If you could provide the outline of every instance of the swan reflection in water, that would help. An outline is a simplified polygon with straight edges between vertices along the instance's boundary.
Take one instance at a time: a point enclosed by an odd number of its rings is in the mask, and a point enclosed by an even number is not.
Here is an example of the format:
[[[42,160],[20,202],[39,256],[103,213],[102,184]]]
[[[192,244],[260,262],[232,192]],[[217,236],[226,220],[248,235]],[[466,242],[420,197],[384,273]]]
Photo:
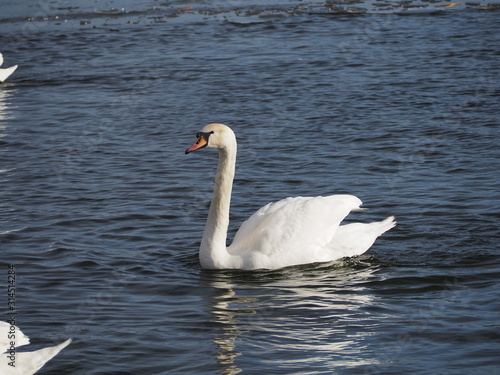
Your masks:
[[[7,136],[7,128],[6,121],[12,119],[13,116],[10,110],[10,103],[9,99],[11,95],[11,91],[6,89],[5,87],[0,86],[0,140]],[[8,170],[4,169],[0,169],[0,173],[4,173]]]
[[[12,118],[12,116],[9,112],[9,106],[10,102],[9,99],[11,95],[11,91],[1,86],[0,87],[0,124],[2,131],[0,134],[1,137],[5,136],[5,134],[3,134],[3,130],[5,130],[5,126],[4,121]]]
[[[347,259],[328,264],[292,267],[276,271],[251,272],[237,271],[206,271],[203,282],[215,289],[210,308],[213,316],[213,322],[219,326],[221,332],[213,340],[217,348],[217,361],[222,368],[221,373],[228,375],[240,373],[245,367],[257,372],[278,366],[282,369],[299,371],[301,366],[326,366],[330,367],[367,365],[374,364],[374,358],[360,359],[359,353],[364,349],[364,339],[370,334],[370,328],[356,322],[366,321],[366,307],[373,305],[375,297],[364,284],[373,277],[377,267],[352,267],[359,260]]]

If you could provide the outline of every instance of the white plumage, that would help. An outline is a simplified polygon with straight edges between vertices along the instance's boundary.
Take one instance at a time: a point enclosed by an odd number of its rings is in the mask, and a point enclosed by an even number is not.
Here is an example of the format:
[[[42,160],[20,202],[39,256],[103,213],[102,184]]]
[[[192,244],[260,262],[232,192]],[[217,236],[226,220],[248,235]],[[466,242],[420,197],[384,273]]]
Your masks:
[[[0,375],[30,375],[34,374],[63,349],[72,342],[71,338],[56,346],[49,347],[30,352],[18,352],[17,348],[26,345],[30,343],[29,338],[23,334],[21,330],[16,326],[12,326],[6,322],[0,321],[0,354],[0,370]],[[13,345],[16,349],[10,353]]]
[[[234,176],[237,146],[235,135],[229,127],[221,124],[211,124],[206,126],[197,135],[197,141],[185,151],[187,153],[206,147],[219,149],[219,163],[215,180],[214,193],[200,247],[200,261],[203,268],[214,269],[275,269],[295,265],[331,261],[345,257],[358,256],[369,249],[378,236],[395,226],[394,216],[383,221],[366,224],[357,223],[340,226],[340,224],[351,211],[360,209],[361,199],[351,195],[341,195],[287,198],[267,205],[261,208],[242,224],[229,248],[225,246],[229,219],[230,200]]]
[[[18,65],[14,65],[14,66],[7,68],[0,68],[0,82],[3,82],[17,69]],[[1,52],[0,55],[0,67],[3,63],[3,56]]]

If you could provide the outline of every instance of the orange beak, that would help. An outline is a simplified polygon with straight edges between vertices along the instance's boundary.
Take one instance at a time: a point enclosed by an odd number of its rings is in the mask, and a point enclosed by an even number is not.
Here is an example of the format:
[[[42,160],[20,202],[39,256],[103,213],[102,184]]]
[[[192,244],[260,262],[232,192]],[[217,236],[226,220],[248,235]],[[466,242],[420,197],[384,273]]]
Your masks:
[[[202,148],[206,147],[208,143],[208,137],[207,137],[203,134],[199,134],[197,139],[196,142],[185,151],[185,154],[195,151]]]

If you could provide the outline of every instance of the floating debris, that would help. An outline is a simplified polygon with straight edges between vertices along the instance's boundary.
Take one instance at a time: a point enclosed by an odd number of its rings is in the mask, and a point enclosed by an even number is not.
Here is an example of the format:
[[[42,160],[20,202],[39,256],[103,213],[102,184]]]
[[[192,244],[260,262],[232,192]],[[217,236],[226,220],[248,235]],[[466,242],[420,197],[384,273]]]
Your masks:
[[[66,7],[58,7],[55,9],[60,10],[65,10],[70,11],[80,9],[80,7],[76,6],[68,6]]]
[[[435,7],[439,7],[450,8],[460,5],[462,5],[462,3],[458,2],[454,3],[451,3],[435,5]]]
[[[109,10],[101,10],[95,9],[94,12],[95,14],[104,15],[119,15],[125,13],[125,9],[123,7],[120,11],[120,9],[113,8]]]
[[[183,7],[185,8],[179,8],[175,10],[178,12],[180,12],[191,11],[195,9],[192,7]]]

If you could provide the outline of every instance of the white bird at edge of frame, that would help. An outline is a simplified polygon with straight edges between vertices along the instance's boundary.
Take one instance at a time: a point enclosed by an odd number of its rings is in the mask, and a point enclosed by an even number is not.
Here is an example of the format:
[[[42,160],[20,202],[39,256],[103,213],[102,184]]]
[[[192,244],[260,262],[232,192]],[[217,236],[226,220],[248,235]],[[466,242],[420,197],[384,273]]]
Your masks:
[[[236,162],[237,145],[235,133],[226,125],[214,123],[206,126],[197,134],[195,143],[186,150],[186,154],[205,148],[216,148],[219,152],[219,159],[215,180],[213,196],[199,250],[199,258],[202,267],[206,269],[275,269],[297,265],[332,261],[346,257],[359,256],[368,250],[379,236],[396,225],[393,215],[380,222],[339,225],[352,210],[360,210],[361,200],[353,195],[340,195],[287,198],[274,203],[270,203],[260,209],[241,225],[230,246],[226,248],[226,242],[229,220],[230,203]]]
[[[30,375],[34,374],[63,349],[71,343],[71,338],[58,345],[37,350],[30,352],[18,352],[16,348],[30,343],[29,338],[17,327],[6,322],[0,321],[0,354],[0,375]]]
[[[18,67],[18,65],[15,65],[8,68],[0,68],[0,83],[5,81]],[[3,56],[1,52],[0,55],[0,67],[3,63]]]

